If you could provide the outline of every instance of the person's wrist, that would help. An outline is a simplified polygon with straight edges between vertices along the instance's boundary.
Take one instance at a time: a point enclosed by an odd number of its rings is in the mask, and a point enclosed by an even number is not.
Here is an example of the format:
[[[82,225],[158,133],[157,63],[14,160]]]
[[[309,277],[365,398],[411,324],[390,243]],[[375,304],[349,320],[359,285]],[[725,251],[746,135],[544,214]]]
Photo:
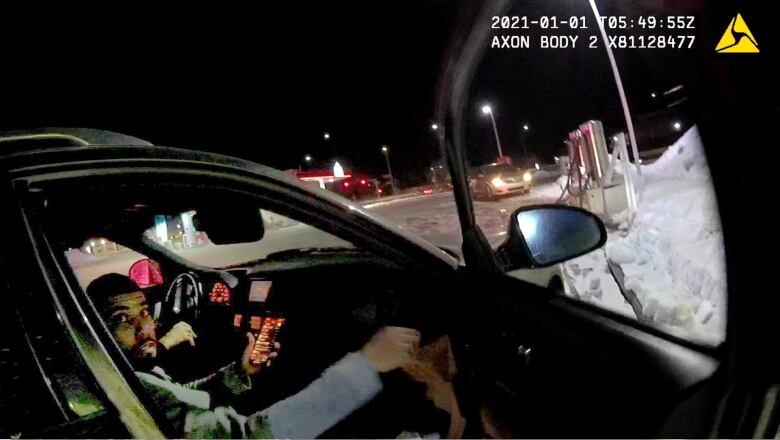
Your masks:
[[[166,350],[169,350],[171,347],[171,343],[167,335],[166,335],[158,339],[158,343],[163,346]]]
[[[373,363],[366,347],[365,346],[360,349],[358,353],[361,355],[372,368],[376,369],[374,363]]]
[[[372,369],[374,369],[378,374],[382,371],[380,366],[377,362],[372,356],[371,350],[365,347],[363,347],[359,352],[363,357]]]

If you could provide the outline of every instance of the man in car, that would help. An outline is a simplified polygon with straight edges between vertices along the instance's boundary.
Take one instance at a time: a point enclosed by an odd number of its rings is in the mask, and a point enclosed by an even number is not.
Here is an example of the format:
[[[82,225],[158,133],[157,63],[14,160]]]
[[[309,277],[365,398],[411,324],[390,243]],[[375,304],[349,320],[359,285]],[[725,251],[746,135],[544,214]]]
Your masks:
[[[155,332],[156,324],[150,314],[144,293],[129,278],[116,274],[107,274],[93,281],[87,289],[100,311],[121,348],[146,371],[137,371],[137,375],[165,416],[184,437],[201,438],[314,438],[372,399],[383,387],[378,374],[393,370],[411,362],[420,337],[416,330],[398,327],[381,328],[358,352],[349,353],[323,372],[321,376],[301,391],[247,417],[239,414],[229,404],[229,397],[251,388],[250,375],[258,373],[261,368],[250,364],[249,358],[254,342],[251,337],[240,363],[240,368],[234,363],[207,377],[187,384],[177,384],[157,366],[150,368],[160,349],[164,350],[176,344],[186,342],[194,343],[195,334],[180,325],[177,335],[166,335],[158,341]]]

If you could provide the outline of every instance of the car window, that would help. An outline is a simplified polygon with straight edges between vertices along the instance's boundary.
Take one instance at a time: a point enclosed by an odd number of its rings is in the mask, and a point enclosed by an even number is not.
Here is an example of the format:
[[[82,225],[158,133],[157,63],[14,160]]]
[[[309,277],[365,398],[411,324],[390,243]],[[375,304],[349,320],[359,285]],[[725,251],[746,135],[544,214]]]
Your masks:
[[[699,106],[691,92],[696,80],[688,48],[672,47],[646,51],[613,49],[627,98],[634,134],[629,130],[611,66],[589,3],[531,1],[514,4],[506,16],[548,22],[555,17],[575,17],[586,25],[566,29],[568,46],[552,48],[562,40],[536,25],[520,30],[491,28],[486,49],[473,81],[466,114],[466,140],[468,161],[499,171],[515,166],[527,171],[528,179],[487,178],[470,180],[477,222],[494,248],[504,241],[515,210],[537,204],[558,204],[581,207],[601,217],[608,230],[606,247],[551,267],[516,270],[511,275],[561,291],[570,298],[592,304],[684,338],[708,344],[717,344],[725,339],[726,291],[724,246],[718,208],[696,119]],[[602,15],[637,21],[646,16],[690,16],[696,21],[698,12],[681,4],[674,7],[614,2],[603,5]],[[502,49],[490,42],[511,35],[529,35],[529,47]],[[623,32],[606,21],[606,33],[612,37]],[[684,29],[679,35],[693,35],[693,29]],[[596,49],[590,48],[587,41],[595,41]],[[555,237],[559,240],[573,240],[573,237]]]
[[[233,367],[220,374],[221,369],[240,360],[247,342],[245,332],[250,330],[251,312],[265,320],[268,310],[247,304],[247,297],[231,296],[239,291],[245,294],[253,283],[261,285],[272,281],[251,281],[243,277],[238,285],[227,276],[223,279],[218,272],[201,269],[245,265],[250,267],[268,257],[286,252],[306,258],[310,249],[354,250],[351,243],[322,230],[267,209],[259,209],[248,196],[214,191],[207,195],[189,190],[137,187],[130,191],[96,182],[80,186],[83,195],[98,194],[112,201],[88,210],[75,209],[82,201],[73,199],[71,191],[46,187],[43,216],[52,241],[64,255],[80,286],[85,291],[114,340],[137,373],[151,374],[155,377],[139,375],[140,380],[152,391],[152,401],[174,402],[153,393],[168,393],[149,386],[166,377],[151,370],[155,366],[176,377],[175,382],[196,386],[199,390],[183,391],[183,399],[197,407],[221,396],[222,387],[214,391],[194,380],[225,374],[230,382],[225,389],[245,391],[235,380]],[[62,386],[63,400],[76,415],[83,416],[99,413],[105,409],[75,373],[74,361],[59,362],[55,349],[63,350],[68,346],[60,341],[50,348],[54,353],[46,362],[52,364],[51,381]],[[196,349],[188,350],[177,327],[184,323]],[[234,313],[246,313],[246,320],[239,321],[245,333],[234,328]],[[166,357],[152,357],[158,364],[150,365],[148,353],[162,353],[165,346]],[[40,340],[40,344],[56,342],[50,335]],[[186,283],[186,289],[177,290],[178,283]],[[61,213],[77,212],[65,219]],[[196,309],[190,299],[203,308]],[[170,411],[164,404],[158,409]],[[181,292],[190,296],[180,299]]]
[[[166,417],[180,433],[196,414],[212,411],[196,422],[211,426],[197,433],[200,438],[214,435],[214,417],[239,414],[249,415],[294,396],[340,361],[367,343],[386,320],[398,316],[393,275],[403,273],[393,264],[334,235],[345,227],[289,208],[290,216],[277,214],[276,209],[258,208],[269,194],[259,192],[256,198],[239,191],[203,190],[194,186],[148,184],[149,177],[136,186],[123,179],[120,190],[95,178],[82,185],[81,198],[75,200],[67,183],[42,188],[45,224],[51,241],[64,254],[100,319],[118,348],[147,394],[160,411],[151,415]],[[426,362],[441,367],[445,378],[454,375],[448,362],[449,342],[444,338],[424,348]],[[346,420],[332,431],[334,437],[351,437],[365,428],[360,421]],[[437,412],[421,393],[418,399],[404,399],[416,413]],[[110,202],[90,210],[80,209],[94,188]],[[354,391],[327,382],[334,394],[350,396]],[[443,429],[426,416],[421,426],[428,432]],[[376,420],[386,419],[384,406],[366,416]],[[317,334],[325,330],[331,339],[325,345]],[[282,423],[295,425],[299,423],[282,414]],[[393,421],[386,436],[396,437],[395,425]],[[369,282],[383,276],[380,288]],[[64,218],[62,210],[75,213]]]
[[[485,167],[484,173],[489,174],[512,174],[521,171],[516,167],[509,165],[494,165]]]
[[[286,251],[319,248],[352,248],[352,244],[324,231],[265,209],[259,209],[264,231],[262,239],[252,242],[224,244],[214,244],[209,238],[207,233],[198,229],[193,221],[197,216],[197,211],[187,211],[173,216],[155,215],[155,225],[151,225],[144,233],[145,237],[163,246],[188,260],[201,265],[217,268],[239,265],[263,259],[271,254]]]
[[[323,142],[329,145],[329,151],[323,152],[322,157],[302,161],[297,169],[286,169],[287,173],[307,184],[316,185],[349,199],[366,209],[378,220],[394,224],[414,233],[436,245],[452,252],[459,252],[461,241],[460,227],[452,189],[452,180],[446,163],[438,150],[438,139],[445,127],[433,123],[420,132],[418,141],[429,145],[429,148],[417,148],[418,143],[408,142],[377,145],[373,151],[367,150],[365,154],[371,160],[363,161],[360,174],[356,165],[345,159],[334,146],[341,140],[339,134],[327,132]],[[374,166],[365,166],[374,161]]]
[[[193,263],[204,266],[218,268],[240,265],[264,259],[270,254],[297,249],[330,248],[353,248],[352,244],[324,231],[267,210],[259,210],[264,226],[264,234],[262,239],[254,242],[223,244],[217,245],[210,241],[206,232],[197,230],[192,221],[196,211],[186,211],[176,215],[155,215],[156,224],[143,232],[145,237]],[[86,287],[95,279],[108,273],[130,274],[132,266],[138,261],[148,259],[147,255],[116,243],[107,238],[96,236],[85,240],[81,247],[67,249],[65,255],[81,286]]]
[[[107,273],[117,273],[128,274],[132,265],[137,261],[148,257],[136,251],[118,244],[106,238],[100,237],[93,237],[84,242],[83,246],[78,248],[71,248],[64,252],[70,266],[74,271],[80,286],[85,287],[96,278]]]

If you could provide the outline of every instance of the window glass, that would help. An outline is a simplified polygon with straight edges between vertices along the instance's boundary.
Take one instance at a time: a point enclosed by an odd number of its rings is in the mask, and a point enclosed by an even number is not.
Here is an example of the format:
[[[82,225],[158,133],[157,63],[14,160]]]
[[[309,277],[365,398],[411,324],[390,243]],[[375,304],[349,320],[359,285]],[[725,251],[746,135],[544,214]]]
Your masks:
[[[175,252],[184,258],[201,265],[218,268],[239,265],[263,259],[271,254],[291,250],[319,248],[352,247],[351,243],[318,229],[273,212],[261,208],[260,213],[263,225],[263,235],[259,241],[225,244],[215,244],[209,238],[207,233],[198,229],[192,219],[197,219],[197,211],[187,211],[175,216],[155,215],[155,224],[144,232],[145,237]]]
[[[589,2],[515,2],[506,14],[510,24],[516,16],[519,24],[516,28],[484,23],[490,32],[484,56],[472,84],[466,118],[466,136],[470,166],[481,171],[469,177],[477,222],[495,247],[504,241],[514,209],[542,203],[581,207],[599,216],[607,226],[608,239],[606,247],[551,267],[514,271],[512,275],[565,292],[567,296],[628,316],[675,335],[707,344],[721,343],[725,335],[726,287],[723,239],[715,197],[702,142],[695,124],[700,105],[691,93],[697,80],[687,42],[694,34],[695,26],[674,30],[676,44],[682,38],[687,44],[640,50],[617,47],[613,48],[632,120],[633,134],[627,123],[611,65]],[[608,36],[619,39],[659,38],[649,23],[696,23],[701,17],[693,5],[609,2],[599,4]],[[504,38],[517,38],[522,47],[500,47]],[[574,234],[550,240],[575,241]]]
[[[92,210],[73,209],[76,204],[89,202],[73,199],[64,184],[57,189],[62,192],[45,198],[52,243],[59,243],[85,291],[141,384],[177,433],[210,438],[231,429],[229,437],[239,436],[238,422],[283,400],[294,399],[301,390],[311,390],[296,401],[303,407],[311,407],[309,401],[341,396],[360,407],[363,398],[353,393],[376,385],[375,367],[354,354],[373,338],[385,321],[398,321],[401,297],[395,293],[398,267],[324,230],[337,227],[318,223],[319,228],[256,206],[255,199],[231,192],[191,191],[180,183],[169,191],[157,183],[151,196],[147,187],[118,190],[95,183],[102,197],[113,202]],[[446,433],[448,418],[425,395],[423,388],[402,403],[409,412],[387,420],[386,413],[398,408],[397,402],[380,399],[375,408],[335,425],[328,437],[395,437],[405,431]],[[430,373],[450,381],[452,374],[448,339],[442,337],[421,349],[421,365],[437,369],[421,373],[420,381],[433,383]],[[297,410],[289,417],[283,404],[273,426],[298,427]],[[308,387],[335,365],[345,365],[349,372]],[[325,431],[333,423],[305,413],[306,421]],[[364,367],[371,384],[345,384]],[[328,399],[322,407],[327,411],[340,404]],[[381,287],[371,287],[376,277],[385,277]],[[66,248],[72,242],[83,242],[82,248]],[[349,365],[357,359],[363,365],[356,370]],[[258,437],[273,436],[268,432],[253,431]],[[60,215],[61,210],[77,212],[69,217]]]

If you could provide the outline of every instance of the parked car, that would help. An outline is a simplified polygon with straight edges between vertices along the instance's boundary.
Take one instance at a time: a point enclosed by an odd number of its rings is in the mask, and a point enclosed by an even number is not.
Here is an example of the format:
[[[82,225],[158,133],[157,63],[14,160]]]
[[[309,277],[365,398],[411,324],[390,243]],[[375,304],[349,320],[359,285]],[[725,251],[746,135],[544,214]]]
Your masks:
[[[327,189],[346,198],[353,200],[359,200],[369,198],[376,198],[384,194],[377,179],[373,179],[366,176],[354,176],[349,178],[326,184]]]
[[[508,164],[496,164],[494,163],[477,167],[472,170],[469,187],[470,186],[474,199],[484,199],[492,201],[501,196],[516,194],[528,193],[532,186],[533,174],[533,170],[524,170]]]
[[[418,195],[430,195],[445,192],[451,191],[453,186],[449,183],[441,183],[443,184],[431,183],[433,184],[428,184],[418,187],[417,192]]]

